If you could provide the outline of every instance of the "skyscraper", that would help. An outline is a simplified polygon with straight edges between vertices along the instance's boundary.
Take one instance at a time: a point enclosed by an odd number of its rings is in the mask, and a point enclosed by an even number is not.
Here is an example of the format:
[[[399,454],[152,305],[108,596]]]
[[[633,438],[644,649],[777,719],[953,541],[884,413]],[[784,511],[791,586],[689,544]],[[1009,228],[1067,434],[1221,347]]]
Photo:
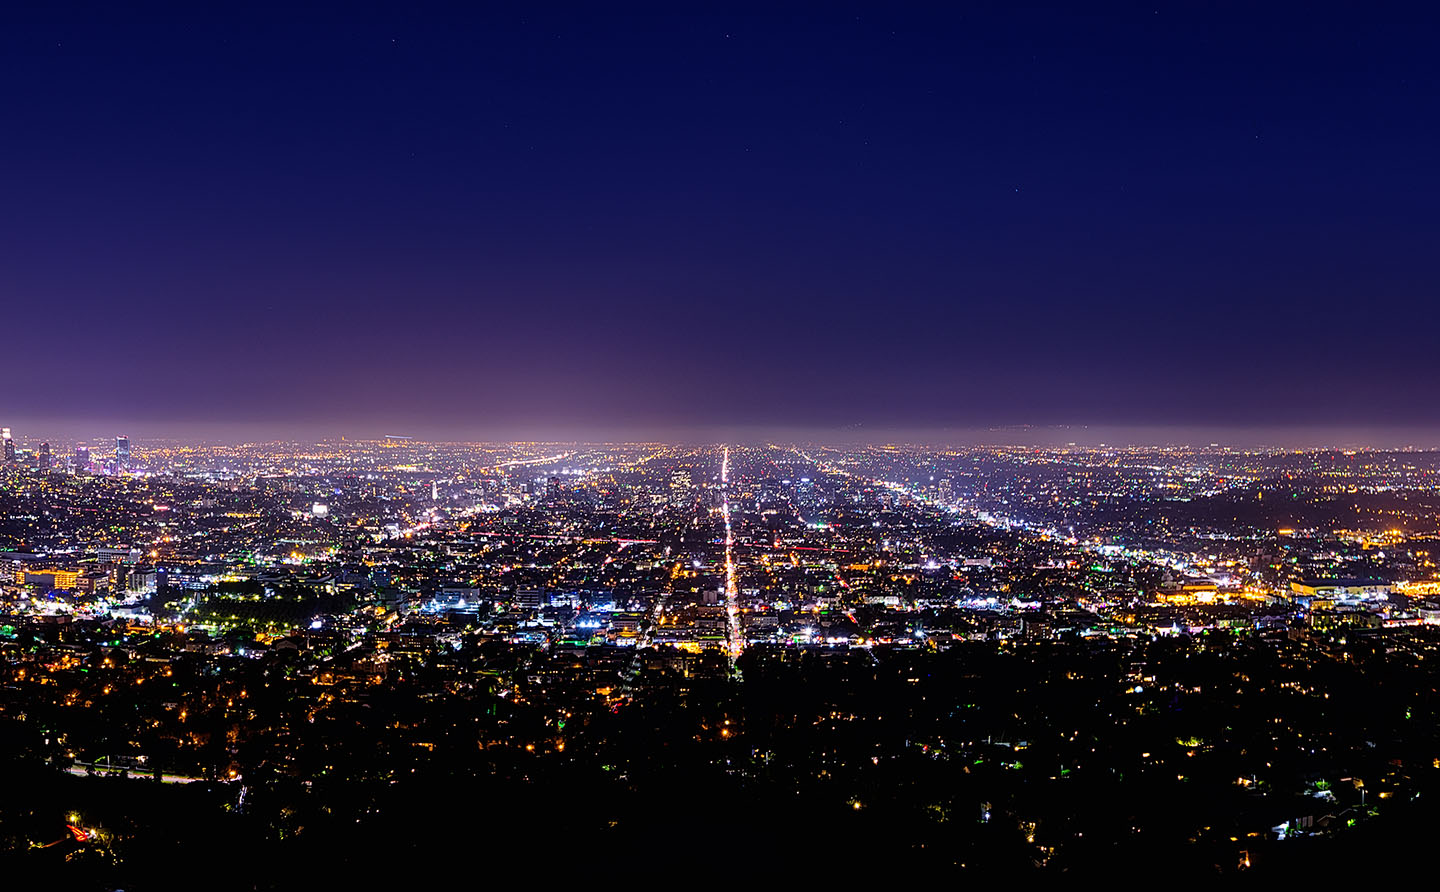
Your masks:
[[[38,462],[38,467],[41,472],[48,472],[51,466],[51,461],[52,457],[50,444],[47,442],[42,442],[39,447]]]
[[[74,467],[77,474],[84,473],[89,470],[90,462],[90,453],[88,447],[84,444],[76,444],[74,456]]]
[[[116,437],[115,460],[117,465],[117,469],[124,469],[129,466],[130,458],[130,442],[128,436],[121,435]]]
[[[3,449],[4,461],[11,462],[15,460],[15,448],[11,433],[11,429],[7,427],[0,430],[0,438],[3,438]]]

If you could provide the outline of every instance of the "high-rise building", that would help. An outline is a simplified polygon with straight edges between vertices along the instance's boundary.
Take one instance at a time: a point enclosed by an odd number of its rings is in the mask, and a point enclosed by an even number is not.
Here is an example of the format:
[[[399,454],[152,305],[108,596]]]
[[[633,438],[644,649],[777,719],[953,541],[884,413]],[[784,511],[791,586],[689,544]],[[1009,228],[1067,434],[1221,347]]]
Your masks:
[[[130,460],[130,442],[128,436],[121,435],[116,437],[115,459],[117,466],[121,469],[128,468]]]
[[[51,461],[52,457],[50,444],[47,442],[42,442],[39,447],[38,462],[40,472],[48,472],[51,466]]]
[[[90,462],[90,453],[88,447],[84,444],[76,444],[74,456],[74,467],[77,474],[84,473],[89,470]]]
[[[558,496],[562,491],[562,486],[560,478],[556,476],[550,476],[547,482],[547,494],[551,497]]]
[[[11,433],[11,429],[7,427],[0,430],[0,438],[3,438],[3,449],[4,461],[12,463],[15,459],[15,448]]]

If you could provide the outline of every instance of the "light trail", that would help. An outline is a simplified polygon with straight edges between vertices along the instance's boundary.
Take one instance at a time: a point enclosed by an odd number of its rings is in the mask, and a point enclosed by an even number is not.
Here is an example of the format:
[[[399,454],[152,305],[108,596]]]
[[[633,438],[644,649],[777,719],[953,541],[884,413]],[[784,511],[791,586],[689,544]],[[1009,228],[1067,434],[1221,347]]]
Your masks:
[[[743,649],[743,639],[740,628],[737,579],[734,558],[734,536],[731,522],[730,505],[728,498],[729,448],[725,446],[721,472],[722,508],[725,530],[726,597],[728,653],[732,665]]]
[[[942,504],[904,483],[867,476],[855,475],[841,467],[812,457],[796,448],[791,448],[794,454],[816,465],[823,472],[865,481],[877,487],[881,487],[923,509],[967,517],[992,529],[1008,532],[1019,532],[1044,539],[1053,539],[1075,546],[1088,555],[1107,559],[1114,556],[1107,553],[1094,542],[1081,540],[1073,535],[1066,536],[1056,527],[973,508],[962,509],[956,506]],[[1160,564],[1185,573],[1194,572],[1189,560],[1182,555],[1160,549],[1147,549],[1127,546],[1121,553],[1128,559]]]
[[[542,464],[561,461],[571,456],[575,455],[575,451],[564,452],[551,456],[527,459],[518,459],[500,463],[494,467],[498,469],[538,464]]]
[[[726,564],[727,655],[733,671],[734,661],[743,645],[739,632],[738,590],[733,559],[733,535],[730,525],[728,495],[727,491],[729,447],[724,450],[721,473],[722,499],[722,512],[725,522]],[[643,661],[643,651],[654,645],[654,633],[659,628],[670,595],[668,588],[658,594],[652,607],[648,624],[642,628],[636,642],[633,655],[623,674],[621,685],[622,695],[627,699],[633,697],[635,683],[641,672]],[[652,540],[615,540],[623,545],[630,542],[648,542]]]
[[[557,540],[566,543],[594,545],[599,544],[617,544],[624,546],[639,544],[656,544],[660,540],[613,537],[583,537],[566,534],[532,534],[477,530],[466,530],[465,535],[481,537],[509,539],[528,539]]]

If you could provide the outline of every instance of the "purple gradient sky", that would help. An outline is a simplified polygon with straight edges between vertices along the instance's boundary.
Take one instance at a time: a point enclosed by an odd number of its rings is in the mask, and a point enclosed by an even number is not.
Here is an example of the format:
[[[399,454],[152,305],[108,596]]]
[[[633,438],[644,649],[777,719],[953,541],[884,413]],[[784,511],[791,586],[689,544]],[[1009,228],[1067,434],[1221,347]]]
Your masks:
[[[987,5],[930,14],[860,3],[780,11],[667,7],[511,13],[421,27],[400,22],[23,23],[0,31],[6,134],[1,143],[0,281],[5,337],[0,423],[21,429],[291,435],[407,433],[436,437],[885,437],[1023,424],[1090,424],[1097,430],[1231,431],[1271,440],[1318,430],[1408,443],[1440,425],[1437,331],[1440,56],[1436,14],[1416,8],[1405,17],[1361,6],[1258,12],[1250,6],[1116,6],[1103,16]]]

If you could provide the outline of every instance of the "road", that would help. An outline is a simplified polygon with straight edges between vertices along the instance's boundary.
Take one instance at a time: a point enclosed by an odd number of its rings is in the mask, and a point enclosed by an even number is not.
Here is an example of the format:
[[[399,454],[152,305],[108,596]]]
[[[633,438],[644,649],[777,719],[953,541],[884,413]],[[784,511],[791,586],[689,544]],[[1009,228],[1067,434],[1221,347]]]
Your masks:
[[[732,665],[743,649],[744,641],[740,626],[740,615],[738,599],[738,589],[734,553],[735,540],[732,527],[730,502],[728,498],[729,488],[729,464],[730,450],[725,446],[721,472],[722,509],[725,529],[725,590],[727,621],[727,649]]]

